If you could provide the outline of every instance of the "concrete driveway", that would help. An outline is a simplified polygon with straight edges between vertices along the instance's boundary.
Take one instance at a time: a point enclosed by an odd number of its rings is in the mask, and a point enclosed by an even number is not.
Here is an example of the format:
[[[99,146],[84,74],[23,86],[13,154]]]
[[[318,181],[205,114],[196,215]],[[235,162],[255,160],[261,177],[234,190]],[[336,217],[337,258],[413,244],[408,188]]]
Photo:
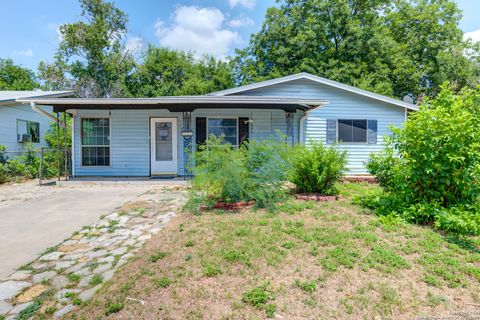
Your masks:
[[[29,262],[48,248],[57,245],[70,235],[84,226],[96,222],[102,214],[108,214],[126,202],[131,201],[156,186],[149,184],[118,184],[113,185],[95,184],[75,184],[63,186],[39,186],[32,182],[23,184],[0,186],[0,279],[4,278],[20,266]]]

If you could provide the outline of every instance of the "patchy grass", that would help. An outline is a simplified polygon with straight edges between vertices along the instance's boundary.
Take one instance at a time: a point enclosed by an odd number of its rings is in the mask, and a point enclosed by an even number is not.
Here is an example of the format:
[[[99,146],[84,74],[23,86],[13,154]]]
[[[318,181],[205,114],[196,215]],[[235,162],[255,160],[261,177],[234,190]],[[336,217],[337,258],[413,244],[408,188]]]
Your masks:
[[[339,186],[340,201],[326,203],[304,202],[291,199],[280,205],[275,211],[247,210],[236,212],[214,212],[197,215],[185,213],[175,218],[139,252],[139,258],[122,268],[111,281],[104,286],[94,299],[80,306],[75,316],[79,319],[95,319],[115,314],[118,318],[165,319],[254,319],[273,318],[296,319],[407,319],[422,316],[442,316],[480,303],[480,237],[458,238],[438,233],[427,227],[407,224],[398,219],[379,218],[352,203],[352,198],[379,188],[374,185],[345,183]],[[144,301],[144,305],[127,297]]]

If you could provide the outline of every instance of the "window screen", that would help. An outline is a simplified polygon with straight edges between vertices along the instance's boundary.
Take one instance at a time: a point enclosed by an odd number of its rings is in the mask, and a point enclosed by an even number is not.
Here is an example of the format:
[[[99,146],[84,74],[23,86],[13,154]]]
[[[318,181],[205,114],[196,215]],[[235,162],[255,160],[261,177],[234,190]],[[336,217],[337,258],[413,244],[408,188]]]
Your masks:
[[[236,147],[238,140],[237,119],[221,118],[208,118],[208,131],[209,135],[213,135],[217,137],[223,136],[226,143],[229,143]]]
[[[19,141],[27,141],[36,143],[40,142],[40,124],[37,122],[28,121],[24,120],[17,120],[17,136],[19,137]]]
[[[110,119],[106,118],[82,118],[81,123],[82,166],[110,166]]]
[[[367,143],[367,120],[343,119],[338,119],[338,142],[349,143]]]

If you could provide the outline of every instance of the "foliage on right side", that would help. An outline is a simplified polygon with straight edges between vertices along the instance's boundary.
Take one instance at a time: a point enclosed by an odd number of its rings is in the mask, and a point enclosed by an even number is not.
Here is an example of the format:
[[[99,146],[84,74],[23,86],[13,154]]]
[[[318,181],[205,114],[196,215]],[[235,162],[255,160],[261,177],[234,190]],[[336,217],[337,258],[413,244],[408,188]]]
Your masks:
[[[456,95],[447,85],[443,85],[440,93],[437,98],[427,101],[421,106],[421,110],[410,115],[403,128],[393,129],[393,134],[387,141],[387,147],[381,155],[372,155],[367,165],[369,172],[376,176],[384,190],[382,194],[375,194],[356,200],[362,204],[373,209],[380,215],[397,215],[409,222],[432,225],[439,229],[459,234],[480,234],[480,109],[480,87],[473,89],[465,89]]]

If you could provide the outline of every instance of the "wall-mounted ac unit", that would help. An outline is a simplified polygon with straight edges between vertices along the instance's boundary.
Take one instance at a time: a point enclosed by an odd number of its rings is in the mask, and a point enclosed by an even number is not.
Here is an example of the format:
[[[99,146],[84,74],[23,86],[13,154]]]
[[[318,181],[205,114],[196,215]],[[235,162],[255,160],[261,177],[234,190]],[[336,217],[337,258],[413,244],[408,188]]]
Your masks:
[[[29,134],[17,134],[17,141],[20,143],[31,142],[32,140],[32,136]]]

